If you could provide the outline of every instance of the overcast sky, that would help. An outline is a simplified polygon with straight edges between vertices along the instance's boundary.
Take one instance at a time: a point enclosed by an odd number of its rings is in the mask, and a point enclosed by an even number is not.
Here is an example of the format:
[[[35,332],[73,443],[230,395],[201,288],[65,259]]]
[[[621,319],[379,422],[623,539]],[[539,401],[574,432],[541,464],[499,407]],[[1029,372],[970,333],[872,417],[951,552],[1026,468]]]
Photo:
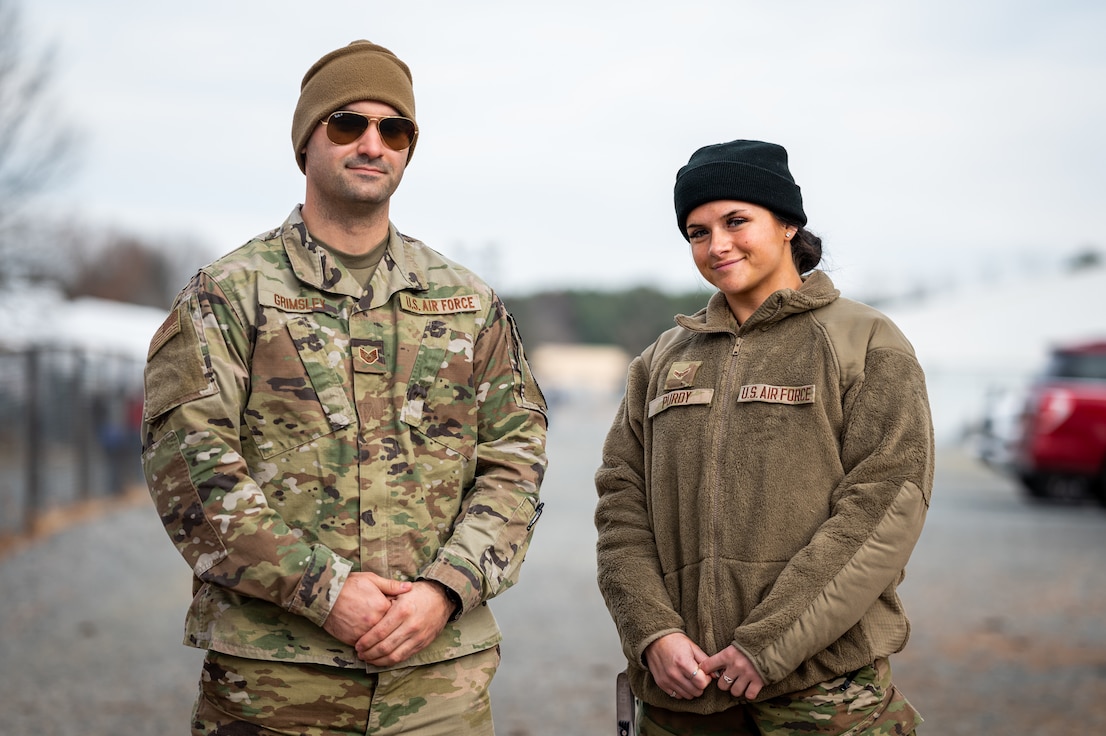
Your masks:
[[[388,46],[413,70],[421,141],[391,209],[400,230],[473,266],[505,294],[559,287],[616,288],[640,283],[685,291],[702,285],[675,222],[671,198],[675,172],[701,145],[739,138],[767,139],[787,147],[813,231],[823,236],[832,277],[848,294],[901,288],[942,273],[966,283],[989,271],[1022,268],[1092,245],[1106,248],[1102,217],[1106,196],[1106,3],[1068,0],[788,1],[490,2],[207,0],[174,3],[127,0],[21,0],[26,36],[58,45],[57,105],[84,135],[83,164],[56,198],[75,217],[156,236],[191,237],[208,249],[197,260],[207,260],[280,223],[304,193],[288,132],[302,74],[322,54],[360,37]]]

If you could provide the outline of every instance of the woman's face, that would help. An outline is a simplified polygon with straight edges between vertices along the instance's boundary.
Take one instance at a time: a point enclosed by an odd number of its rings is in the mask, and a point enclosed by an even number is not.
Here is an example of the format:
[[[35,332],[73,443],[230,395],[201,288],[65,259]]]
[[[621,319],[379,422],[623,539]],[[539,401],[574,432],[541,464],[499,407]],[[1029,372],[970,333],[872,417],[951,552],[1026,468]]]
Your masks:
[[[785,288],[798,289],[803,282],[792,260],[790,241],[796,230],[780,223],[770,211],[757,205],[740,201],[720,200],[697,206],[688,216],[686,227],[695,264],[705,279],[725,294],[730,307],[739,323],[743,323],[773,292]]]

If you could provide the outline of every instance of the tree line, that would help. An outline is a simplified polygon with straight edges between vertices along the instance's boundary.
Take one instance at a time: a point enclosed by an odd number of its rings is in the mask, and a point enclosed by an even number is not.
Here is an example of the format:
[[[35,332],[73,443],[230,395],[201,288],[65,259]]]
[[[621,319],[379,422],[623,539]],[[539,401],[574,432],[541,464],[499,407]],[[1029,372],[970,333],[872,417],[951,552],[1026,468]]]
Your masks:
[[[693,314],[705,306],[711,292],[705,285],[702,290],[689,293],[668,293],[652,287],[642,286],[619,290],[567,290],[545,291],[527,295],[504,296],[503,301],[513,315],[526,346],[550,343],[572,343],[616,345],[635,356],[651,343],[660,333],[673,326],[676,313]]]

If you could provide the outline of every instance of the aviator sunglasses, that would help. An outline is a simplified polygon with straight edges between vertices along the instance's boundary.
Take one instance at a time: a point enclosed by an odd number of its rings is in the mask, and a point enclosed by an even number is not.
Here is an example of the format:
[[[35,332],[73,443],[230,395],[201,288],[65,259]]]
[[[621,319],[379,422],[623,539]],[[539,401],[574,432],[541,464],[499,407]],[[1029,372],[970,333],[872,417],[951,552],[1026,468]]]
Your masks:
[[[402,116],[370,116],[347,110],[341,110],[332,113],[327,119],[321,121],[326,127],[327,136],[331,142],[340,145],[349,144],[359,139],[368,129],[372,123],[376,122],[381,139],[385,146],[393,150],[399,151],[409,148],[415,141],[418,131],[415,122]]]

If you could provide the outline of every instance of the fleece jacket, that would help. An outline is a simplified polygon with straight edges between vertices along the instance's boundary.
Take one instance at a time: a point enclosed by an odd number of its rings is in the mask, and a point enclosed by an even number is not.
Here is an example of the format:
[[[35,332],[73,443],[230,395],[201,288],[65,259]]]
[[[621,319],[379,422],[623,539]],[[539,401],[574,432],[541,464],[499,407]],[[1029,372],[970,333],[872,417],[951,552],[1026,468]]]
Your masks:
[[[598,582],[621,638],[633,690],[644,701],[670,710],[716,713],[740,702],[715,686],[694,700],[675,700],[657,686],[644,664],[644,650],[659,637],[682,631],[711,655],[732,644],[750,659],[766,683],[757,701],[796,691],[852,671],[903,649],[910,627],[896,591],[928,511],[933,475],[933,430],[923,372],[908,341],[890,320],[871,307],[841,297],[825,273],[815,270],[798,290],[778,290],[740,326],[718,292],[697,315],[676,317],[677,324],[630,363],[624,397],[605,442],[597,478]]]

